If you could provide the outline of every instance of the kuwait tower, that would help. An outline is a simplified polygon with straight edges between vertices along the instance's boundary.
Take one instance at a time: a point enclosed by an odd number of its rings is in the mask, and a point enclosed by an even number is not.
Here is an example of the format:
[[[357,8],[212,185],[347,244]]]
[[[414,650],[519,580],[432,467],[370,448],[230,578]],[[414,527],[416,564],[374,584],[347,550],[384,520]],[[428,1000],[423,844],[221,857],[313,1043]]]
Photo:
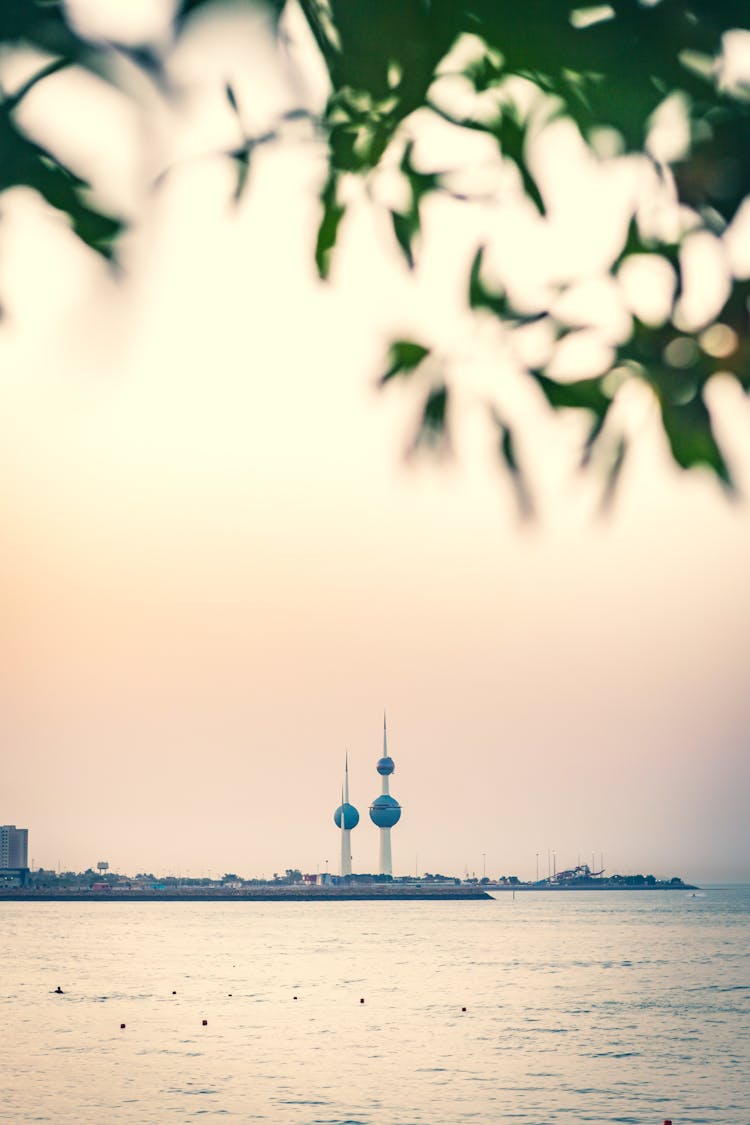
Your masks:
[[[400,820],[401,808],[398,802],[389,793],[389,777],[393,774],[395,767],[392,758],[388,755],[386,721],[384,713],[383,756],[378,760],[376,768],[382,779],[382,792],[373,802],[370,808],[370,818],[380,831],[379,870],[381,875],[392,875],[392,864],[390,830]]]
[[[334,821],[341,834],[341,855],[340,872],[342,876],[351,875],[352,871],[351,841],[350,836],[351,830],[356,827],[359,821],[359,812],[349,801],[348,770],[348,753],[345,760],[345,772],[344,787],[342,793],[342,804],[334,811]]]

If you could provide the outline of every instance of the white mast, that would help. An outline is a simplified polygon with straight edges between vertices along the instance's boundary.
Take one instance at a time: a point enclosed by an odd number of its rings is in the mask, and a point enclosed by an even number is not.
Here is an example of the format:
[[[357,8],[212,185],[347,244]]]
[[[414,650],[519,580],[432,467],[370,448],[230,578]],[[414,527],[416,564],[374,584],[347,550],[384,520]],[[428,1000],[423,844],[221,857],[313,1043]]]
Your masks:
[[[341,864],[340,868],[342,876],[351,874],[351,848],[350,829],[346,827],[346,817],[342,813],[341,822]],[[348,772],[348,750],[345,755],[345,775],[344,786],[342,794],[342,804],[345,808],[349,801]]]
[[[383,744],[383,759],[388,758],[386,719],[386,714],[384,710]],[[389,775],[385,772],[382,776],[382,794],[389,795]]]
[[[342,791],[341,818],[340,817],[341,849],[340,872],[342,876],[352,875],[351,837],[351,826],[346,825],[351,816],[349,812],[348,756],[348,750],[345,757],[345,772],[344,785]]]

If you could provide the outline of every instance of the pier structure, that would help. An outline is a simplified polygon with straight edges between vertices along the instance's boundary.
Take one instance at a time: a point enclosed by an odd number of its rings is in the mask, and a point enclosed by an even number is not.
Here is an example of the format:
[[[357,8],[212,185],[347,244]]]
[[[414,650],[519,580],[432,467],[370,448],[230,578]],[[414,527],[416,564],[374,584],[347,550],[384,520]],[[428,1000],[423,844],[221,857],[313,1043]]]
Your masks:
[[[386,717],[384,713],[383,738],[383,756],[377,761],[376,769],[382,780],[381,794],[374,800],[370,808],[370,818],[379,830],[380,837],[379,846],[379,874],[392,876],[391,828],[397,824],[401,816],[401,808],[397,800],[390,794],[389,779],[395,769],[393,759],[388,755]]]
[[[334,812],[334,822],[340,830],[341,844],[340,872],[341,876],[352,875],[351,830],[356,827],[359,822],[359,812],[349,801],[348,756],[348,752],[345,757],[345,772],[341,803]]]

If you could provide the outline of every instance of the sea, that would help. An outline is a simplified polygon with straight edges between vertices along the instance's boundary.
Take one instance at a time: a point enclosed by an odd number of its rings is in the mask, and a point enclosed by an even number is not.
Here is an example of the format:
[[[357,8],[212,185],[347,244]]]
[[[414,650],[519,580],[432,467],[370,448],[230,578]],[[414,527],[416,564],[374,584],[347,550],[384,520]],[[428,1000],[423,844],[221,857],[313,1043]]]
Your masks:
[[[0,1121],[87,1125],[223,1122],[304,1125],[546,1125],[553,1122],[644,1125],[750,1125],[750,887],[726,886],[689,891],[501,893],[489,901],[419,902],[0,902]]]

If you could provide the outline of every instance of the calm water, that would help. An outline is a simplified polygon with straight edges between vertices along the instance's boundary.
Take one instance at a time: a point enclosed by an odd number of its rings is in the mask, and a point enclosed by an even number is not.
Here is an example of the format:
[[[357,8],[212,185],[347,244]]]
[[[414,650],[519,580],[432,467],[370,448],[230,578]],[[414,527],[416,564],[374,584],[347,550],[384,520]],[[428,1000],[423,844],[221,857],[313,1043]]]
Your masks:
[[[2,1024],[0,1120],[16,1122],[151,1123],[216,1121],[302,1123],[313,1125],[459,1125],[465,1123],[607,1122],[750,1125],[750,888],[714,888],[699,892],[529,894],[476,903],[348,903],[0,904],[0,1014]],[[65,996],[49,994],[60,983]]]

